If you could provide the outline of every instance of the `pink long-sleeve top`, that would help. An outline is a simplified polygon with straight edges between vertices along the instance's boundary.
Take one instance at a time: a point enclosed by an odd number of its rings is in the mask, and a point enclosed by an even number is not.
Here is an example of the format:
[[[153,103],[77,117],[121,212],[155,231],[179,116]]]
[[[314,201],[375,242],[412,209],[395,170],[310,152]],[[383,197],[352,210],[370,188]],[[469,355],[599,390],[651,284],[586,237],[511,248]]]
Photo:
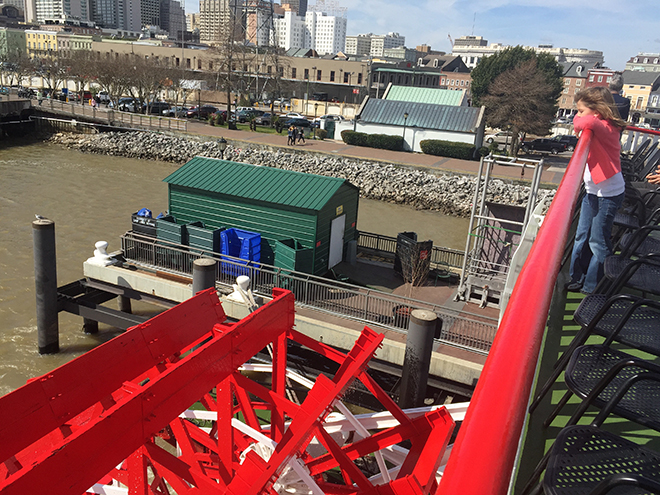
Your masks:
[[[594,115],[586,115],[588,116],[575,117],[573,123],[575,131],[579,132],[585,129],[592,129],[593,135],[587,159],[588,168],[592,179],[596,185],[608,179],[621,172],[620,153],[620,129],[609,121]]]

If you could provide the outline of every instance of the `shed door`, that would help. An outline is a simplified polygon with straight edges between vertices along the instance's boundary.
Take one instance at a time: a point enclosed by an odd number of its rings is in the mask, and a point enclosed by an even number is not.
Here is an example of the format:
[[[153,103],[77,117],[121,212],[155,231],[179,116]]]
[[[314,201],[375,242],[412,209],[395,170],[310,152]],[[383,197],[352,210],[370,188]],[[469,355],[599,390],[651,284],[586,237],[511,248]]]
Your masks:
[[[333,267],[342,261],[343,253],[344,236],[346,215],[344,214],[332,220],[331,227],[330,244],[329,248],[328,269]]]

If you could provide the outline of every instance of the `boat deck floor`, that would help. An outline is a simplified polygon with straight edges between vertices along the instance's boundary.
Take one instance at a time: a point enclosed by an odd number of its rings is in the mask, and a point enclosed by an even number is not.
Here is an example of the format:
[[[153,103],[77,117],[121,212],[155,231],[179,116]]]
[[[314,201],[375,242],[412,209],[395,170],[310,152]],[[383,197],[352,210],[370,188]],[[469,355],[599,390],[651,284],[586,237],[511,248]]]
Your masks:
[[[528,418],[523,437],[522,451],[520,453],[515,488],[511,493],[520,493],[540,459],[551,447],[560,430],[565,426],[581,401],[575,395],[547,428],[543,428],[543,423],[568,389],[564,381],[564,374],[562,373],[550,392]],[[568,292],[563,294],[556,305],[564,311],[557,315],[551,314],[551,319],[543,342],[537,370],[537,376],[533,390],[540,389],[552,372],[554,364],[568,347],[580,328],[573,320],[573,314],[585,295]],[[656,451],[660,451],[660,433],[612,414],[604,423],[604,428],[632,441]],[[611,346],[628,353],[660,364],[660,358],[616,343]],[[598,410],[592,406],[583,417],[579,424],[589,424],[595,417]],[[591,335],[585,344],[599,344],[604,342],[604,338]],[[537,396],[535,391],[531,397]]]
[[[453,272],[450,277],[443,273],[438,277],[433,271],[426,279],[423,284],[414,287],[405,283],[401,275],[395,272],[391,263],[381,262],[370,259],[358,258],[358,262],[354,266],[347,262],[343,262],[334,267],[333,271],[337,276],[348,277],[351,283],[387,293],[410,298],[430,304],[442,306],[466,317],[477,318],[498,319],[499,310],[492,307],[481,308],[476,304],[463,301],[455,302],[454,300],[458,287],[459,276]],[[484,364],[487,356],[452,346],[440,344],[434,351],[478,364]],[[329,316],[323,319],[334,324],[357,330],[361,330],[365,326],[361,322],[338,316]],[[406,337],[405,333],[373,326],[377,330],[383,332],[388,339],[405,343]],[[296,311],[303,315],[313,318],[319,313],[311,309],[300,308]]]

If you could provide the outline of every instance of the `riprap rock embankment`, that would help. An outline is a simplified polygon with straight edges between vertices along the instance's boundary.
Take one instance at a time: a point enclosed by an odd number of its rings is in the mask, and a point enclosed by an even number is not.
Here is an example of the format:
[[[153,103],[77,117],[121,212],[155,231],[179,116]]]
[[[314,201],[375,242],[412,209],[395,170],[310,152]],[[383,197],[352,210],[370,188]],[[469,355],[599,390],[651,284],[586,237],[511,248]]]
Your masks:
[[[234,161],[347,179],[351,183],[359,187],[362,197],[412,206],[418,209],[436,210],[452,216],[469,216],[475,188],[476,177],[451,174],[436,174],[387,163],[261,146],[251,144],[246,148],[234,146],[230,143],[224,153],[224,158]],[[182,164],[195,156],[222,158],[217,142],[152,133],[132,132],[95,134],[57,134],[51,137],[51,141],[84,152],[151,160],[158,160]],[[529,187],[494,179],[489,186],[489,200],[509,205],[525,205],[529,194]],[[554,195],[554,190],[541,190],[538,199]]]

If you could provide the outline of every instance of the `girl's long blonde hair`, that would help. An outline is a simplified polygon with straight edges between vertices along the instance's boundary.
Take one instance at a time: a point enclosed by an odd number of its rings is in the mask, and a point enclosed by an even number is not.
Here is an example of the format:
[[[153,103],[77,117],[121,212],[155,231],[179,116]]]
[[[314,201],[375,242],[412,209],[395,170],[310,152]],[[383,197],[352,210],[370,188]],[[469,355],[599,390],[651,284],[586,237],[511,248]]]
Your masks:
[[[575,103],[581,102],[590,109],[596,112],[604,119],[608,120],[618,127],[624,129],[628,124],[621,118],[611,93],[606,87],[599,86],[587,88],[578,92],[574,97]]]

